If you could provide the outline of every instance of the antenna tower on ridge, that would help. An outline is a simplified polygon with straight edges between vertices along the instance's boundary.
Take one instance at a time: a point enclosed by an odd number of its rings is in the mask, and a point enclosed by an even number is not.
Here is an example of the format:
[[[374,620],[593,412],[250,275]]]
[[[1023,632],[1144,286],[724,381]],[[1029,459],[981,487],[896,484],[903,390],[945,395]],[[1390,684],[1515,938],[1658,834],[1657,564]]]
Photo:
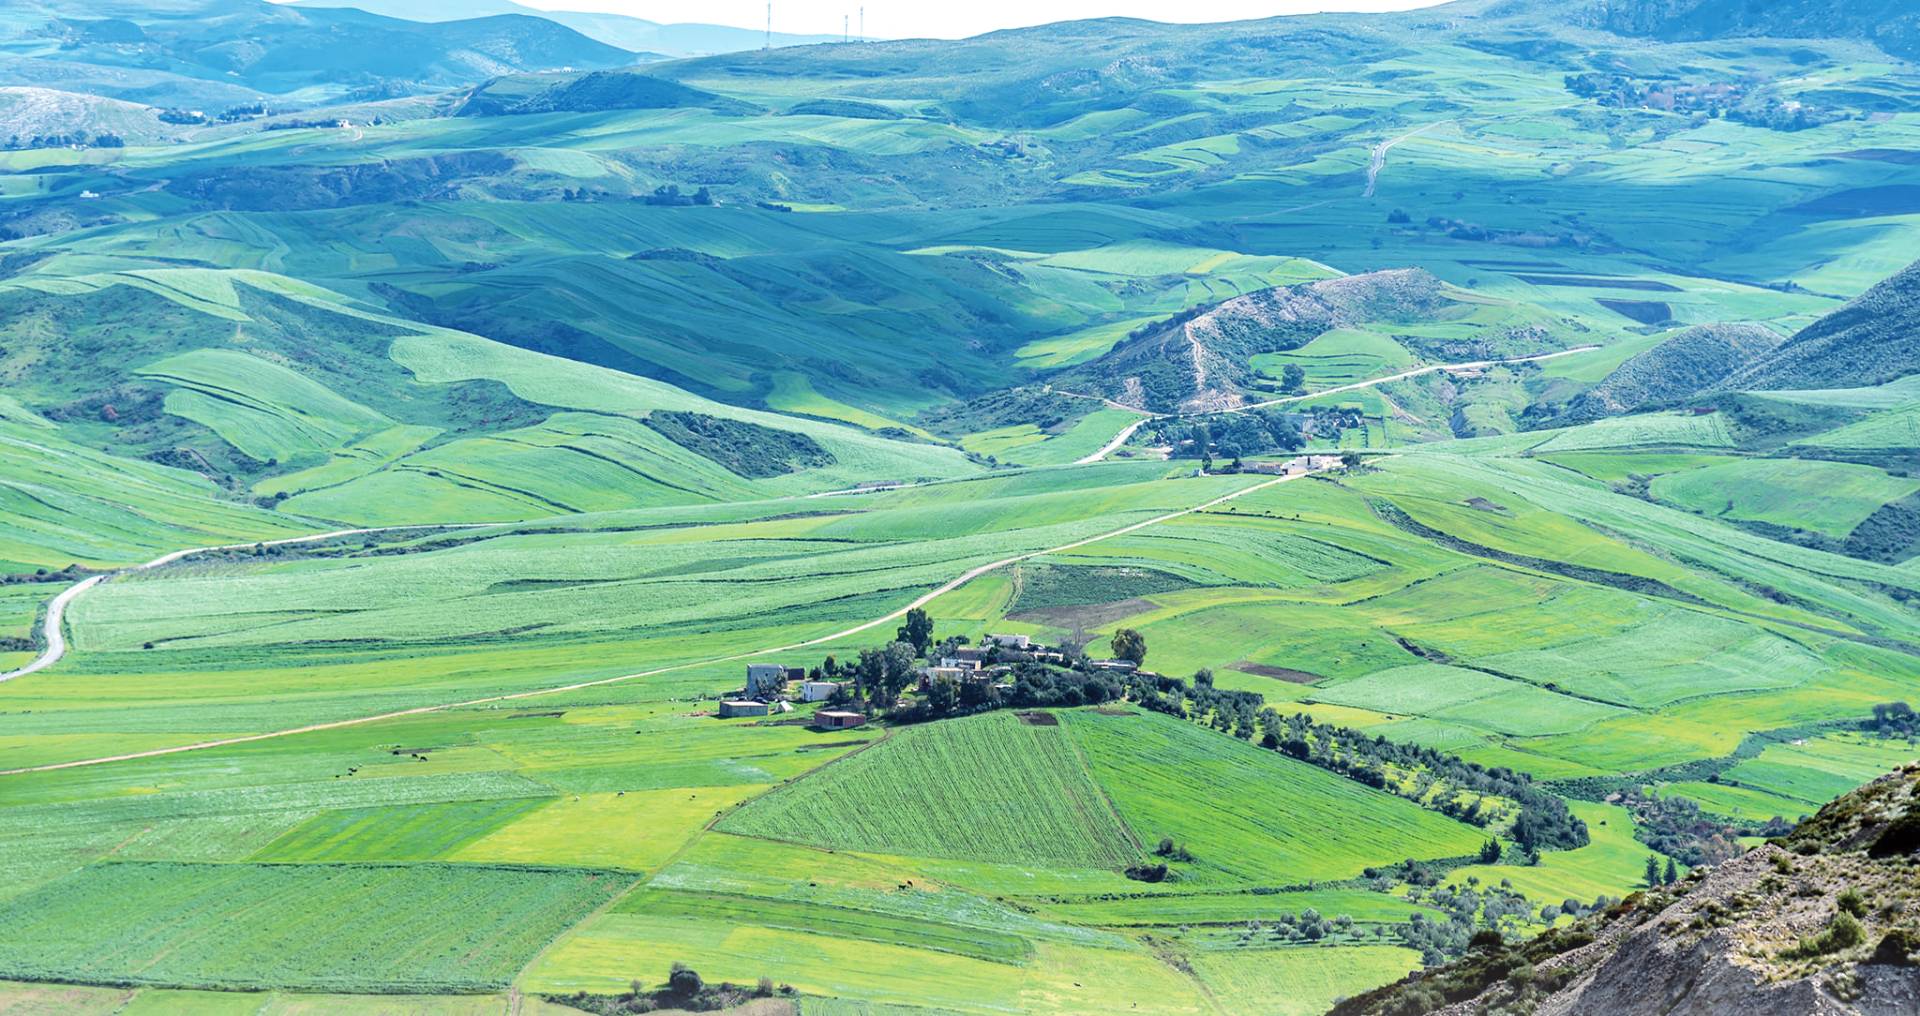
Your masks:
[[[770,51],[771,45],[772,5],[771,0],[767,3],[766,30],[765,42],[763,48]]]

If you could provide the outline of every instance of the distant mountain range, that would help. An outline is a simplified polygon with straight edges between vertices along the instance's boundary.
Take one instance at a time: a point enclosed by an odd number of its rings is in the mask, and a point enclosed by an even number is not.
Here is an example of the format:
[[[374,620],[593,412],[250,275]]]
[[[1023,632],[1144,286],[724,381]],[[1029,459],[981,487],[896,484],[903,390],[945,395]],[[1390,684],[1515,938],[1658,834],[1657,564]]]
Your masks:
[[[0,38],[7,42],[0,73],[10,84],[56,88],[159,106],[237,104],[261,97],[294,96],[303,104],[344,99],[382,98],[453,88],[502,74],[546,70],[588,70],[628,66],[639,60],[633,52],[589,38],[549,19],[506,13],[431,25],[349,9],[297,8],[250,0],[171,0],[142,4],[69,0],[32,0],[0,9]]]
[[[1739,37],[1812,38],[1855,38],[1873,42],[1892,54],[1908,57],[1920,55],[1920,8],[1908,0],[1852,0],[1836,3],[1822,0],[1634,0],[1588,0],[1577,21],[1623,35],[1651,37],[1666,41],[1687,41]]]
[[[763,30],[699,23],[664,24],[618,14],[541,10],[502,0],[296,0],[290,6],[313,9],[356,8],[383,16],[427,23],[440,23],[483,16],[516,15],[539,17],[568,27],[592,39],[630,51],[676,57],[717,54],[761,49],[769,44],[779,47],[842,41],[839,36],[774,33],[769,37]]]

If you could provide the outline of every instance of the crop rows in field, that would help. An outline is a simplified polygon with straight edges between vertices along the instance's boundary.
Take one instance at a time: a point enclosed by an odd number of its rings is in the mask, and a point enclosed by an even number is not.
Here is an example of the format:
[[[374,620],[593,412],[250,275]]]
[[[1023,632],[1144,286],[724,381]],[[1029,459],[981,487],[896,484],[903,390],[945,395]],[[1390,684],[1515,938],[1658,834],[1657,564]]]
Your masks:
[[[1537,446],[1536,450],[1543,453],[1659,445],[1710,447],[1732,447],[1735,443],[1721,414],[1693,415],[1674,412],[1611,418],[1576,428],[1560,431]]]
[[[0,976],[18,979],[221,988],[298,988],[340,991],[464,992],[503,987],[540,947],[625,887],[631,877],[597,871],[438,865],[217,865],[131,862],[96,865],[13,900],[0,910]]]
[[[291,829],[254,855],[254,860],[281,862],[304,861],[421,861],[442,858],[463,845],[548,803],[548,798],[524,797],[493,800],[455,801],[413,806],[388,806],[327,811]]]
[[[1389,713],[1412,713],[1511,734],[1532,735],[1571,731],[1622,713],[1618,708],[1559,694],[1518,681],[1497,677],[1480,671],[1435,664],[1416,664],[1369,674],[1313,693],[1317,700]]]
[[[1140,852],[1058,726],[1027,726],[1015,715],[1003,712],[909,728],[739,809],[718,824],[724,831],[826,847],[884,853],[1115,869],[1132,862]]]
[[[1059,714],[1063,724],[1122,817],[1144,841],[1170,837],[1196,857],[1191,871],[1182,868],[1182,876],[1196,884],[1231,882],[1272,886],[1355,876],[1365,867],[1401,859],[1457,856],[1479,848],[1483,833],[1396,797],[1188,722],[1151,713],[1114,715],[1082,710]]]
[[[1032,945],[1018,935],[895,914],[779,898],[653,889],[647,887],[620,901],[611,912],[689,919],[729,927],[753,926],[894,944],[1007,963],[1020,962],[1032,954]]]
[[[1920,480],[1895,476],[1869,465],[1790,459],[1753,459],[1720,464],[1659,477],[1650,484],[1654,497],[1712,516],[1756,521],[1843,537],[1885,504],[1920,491]]]

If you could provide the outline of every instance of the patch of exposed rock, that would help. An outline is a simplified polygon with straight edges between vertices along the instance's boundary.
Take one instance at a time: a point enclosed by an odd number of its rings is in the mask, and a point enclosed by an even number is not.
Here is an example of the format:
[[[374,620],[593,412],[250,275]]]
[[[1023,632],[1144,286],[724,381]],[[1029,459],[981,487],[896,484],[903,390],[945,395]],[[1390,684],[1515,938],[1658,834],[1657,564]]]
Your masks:
[[[1920,1012],[1920,765],[1911,765],[1828,805],[1790,834],[1713,869],[1700,869],[1674,887],[1636,894],[1606,913],[1554,930],[1526,943],[1485,946],[1460,961],[1419,973],[1336,1006],[1335,1016],[1500,1016],[1505,1013],[1550,1016],[1910,1016]]]

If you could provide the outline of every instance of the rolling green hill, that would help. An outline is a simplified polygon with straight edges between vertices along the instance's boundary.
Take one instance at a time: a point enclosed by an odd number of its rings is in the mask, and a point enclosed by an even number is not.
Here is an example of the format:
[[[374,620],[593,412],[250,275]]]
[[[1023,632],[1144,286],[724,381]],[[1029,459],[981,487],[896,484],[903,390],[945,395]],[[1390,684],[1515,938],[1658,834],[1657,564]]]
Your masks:
[[[1920,227],[1920,80],[1885,6],[1462,2],[1420,11],[1181,26],[1114,18],[940,41],[791,46],[635,65],[651,22],[409,2],[360,11],[227,0],[50,0],[0,8],[0,116],[29,134],[0,147],[0,926],[0,1011],[408,1014],[718,1011],[767,1016],[1314,1013],[1406,975],[1598,920],[1636,891],[1667,893],[1911,756],[1920,683],[1920,374],[1907,336]],[[724,719],[755,662],[843,685]],[[917,673],[966,645],[1006,670]],[[1025,635],[1066,651],[1031,657],[987,633]],[[1501,983],[1560,989],[1547,965]]]
[[[16,74],[62,76],[65,65],[87,65],[88,90],[128,99],[167,102],[217,99],[237,85],[258,95],[291,95],[305,103],[355,93],[387,95],[446,88],[510,71],[623,66],[633,62],[632,52],[590,39],[547,19],[509,13],[429,25],[347,9],[300,8],[246,0],[189,0],[160,10],[148,5],[76,3],[65,0],[36,0],[5,13]],[[159,70],[175,82],[158,87],[114,73],[119,67]],[[219,84],[196,89],[195,80]]]
[[[1593,387],[1577,396],[1557,419],[1562,423],[1581,423],[1649,407],[1672,404],[1712,388],[1732,375],[1746,371],[1784,341],[1778,334],[1764,327],[1736,325],[1708,325],[1689,328],[1662,340],[1660,344],[1627,360]]]
[[[1920,371],[1920,262],[1879,283],[1845,307],[1830,314],[1792,336],[1772,352],[1728,376],[1719,387],[1726,389],[1798,389],[1872,387]]]

